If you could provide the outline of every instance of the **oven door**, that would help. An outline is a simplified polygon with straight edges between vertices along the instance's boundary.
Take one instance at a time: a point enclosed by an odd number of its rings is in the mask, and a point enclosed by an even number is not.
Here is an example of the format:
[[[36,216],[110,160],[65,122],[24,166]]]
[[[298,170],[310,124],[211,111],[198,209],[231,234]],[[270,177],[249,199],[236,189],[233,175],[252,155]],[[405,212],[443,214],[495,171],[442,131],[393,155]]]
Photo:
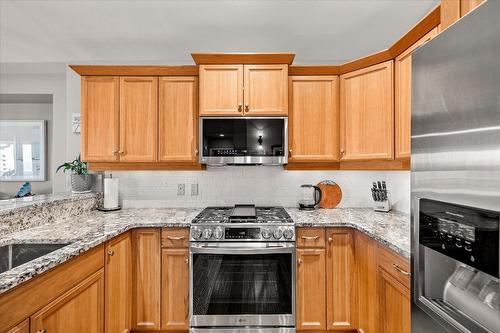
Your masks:
[[[240,326],[270,326],[293,327],[295,323],[295,251],[294,243],[268,243],[246,242],[228,243],[192,243],[190,247],[190,327]]]

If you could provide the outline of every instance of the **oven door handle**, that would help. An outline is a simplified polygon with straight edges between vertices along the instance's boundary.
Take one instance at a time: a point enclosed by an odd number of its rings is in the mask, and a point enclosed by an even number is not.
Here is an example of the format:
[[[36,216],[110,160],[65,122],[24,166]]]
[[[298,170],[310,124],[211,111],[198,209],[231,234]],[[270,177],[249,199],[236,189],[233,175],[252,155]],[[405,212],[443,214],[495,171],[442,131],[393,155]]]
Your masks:
[[[271,245],[255,247],[253,246],[237,246],[239,247],[231,246],[218,245],[202,244],[197,244],[195,245],[191,244],[190,249],[191,253],[218,254],[234,254],[238,255],[257,254],[285,253],[294,253],[295,248],[294,245],[285,244],[283,245]]]

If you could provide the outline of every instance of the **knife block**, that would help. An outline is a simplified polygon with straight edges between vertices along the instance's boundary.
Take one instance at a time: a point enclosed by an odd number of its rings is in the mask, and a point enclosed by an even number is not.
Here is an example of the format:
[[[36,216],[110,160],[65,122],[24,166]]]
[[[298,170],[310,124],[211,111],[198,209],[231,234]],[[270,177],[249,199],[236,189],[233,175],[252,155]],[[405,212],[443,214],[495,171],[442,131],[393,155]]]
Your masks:
[[[383,212],[388,212],[390,211],[392,207],[391,206],[390,198],[387,198],[387,200],[381,201],[373,201],[374,205],[374,211]]]

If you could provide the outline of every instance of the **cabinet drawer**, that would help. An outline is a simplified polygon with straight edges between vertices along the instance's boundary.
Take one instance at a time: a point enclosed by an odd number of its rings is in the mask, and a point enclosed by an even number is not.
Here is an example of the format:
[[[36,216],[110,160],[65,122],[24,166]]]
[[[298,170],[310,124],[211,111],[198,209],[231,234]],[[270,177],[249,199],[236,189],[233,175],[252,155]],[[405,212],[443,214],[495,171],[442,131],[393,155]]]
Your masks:
[[[306,227],[304,228],[297,228],[296,236],[296,247],[303,247],[324,248],[325,246],[325,228],[312,228]]]
[[[391,250],[379,244],[378,249],[378,258],[379,266],[387,272],[406,287],[410,290],[411,278],[410,269],[410,265],[409,260],[397,254]]]
[[[179,248],[189,247],[189,228],[163,228],[161,234],[161,241],[162,247]]]

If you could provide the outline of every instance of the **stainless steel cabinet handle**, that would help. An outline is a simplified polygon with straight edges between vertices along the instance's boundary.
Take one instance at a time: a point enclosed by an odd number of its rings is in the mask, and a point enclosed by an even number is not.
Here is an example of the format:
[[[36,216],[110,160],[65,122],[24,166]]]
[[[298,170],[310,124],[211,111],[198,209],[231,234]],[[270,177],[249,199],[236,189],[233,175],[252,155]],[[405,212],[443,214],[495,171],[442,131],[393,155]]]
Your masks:
[[[400,273],[404,275],[409,276],[411,275],[411,273],[404,270],[399,266],[397,264],[393,264],[393,268]]]
[[[302,236],[301,238],[305,240],[316,240],[320,237],[318,236]]]
[[[301,265],[303,262],[303,260],[299,258],[298,261],[298,265]]]
[[[176,237],[174,236],[167,236],[167,239],[172,240],[183,240],[186,238],[183,236]]]
[[[112,250],[108,250],[107,255],[109,256],[113,256],[114,255],[114,251]]]
[[[42,330],[37,330],[36,333],[47,333],[47,330],[45,329],[40,329]]]

